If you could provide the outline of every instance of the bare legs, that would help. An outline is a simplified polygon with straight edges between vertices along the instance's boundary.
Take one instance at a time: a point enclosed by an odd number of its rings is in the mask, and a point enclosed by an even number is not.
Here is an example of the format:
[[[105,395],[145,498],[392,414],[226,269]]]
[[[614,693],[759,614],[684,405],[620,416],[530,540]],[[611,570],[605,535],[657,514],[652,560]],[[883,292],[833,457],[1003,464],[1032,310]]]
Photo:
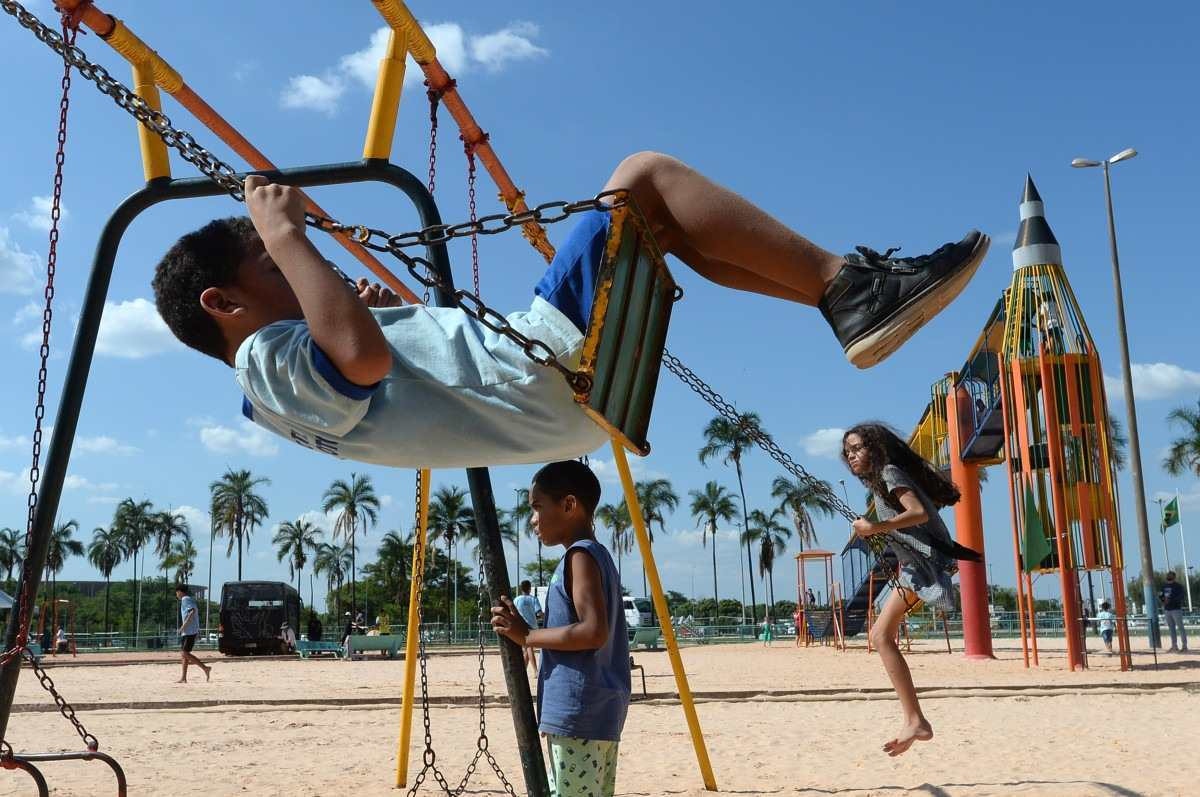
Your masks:
[[[842,258],[815,245],[739,195],[715,183],[678,160],[658,153],[644,152],[625,158],[610,178],[605,189],[625,188],[630,190],[651,225],[659,245],[705,277],[722,285],[815,306],[844,263]]]
[[[896,633],[904,619],[909,605],[905,592],[899,589],[894,589],[871,629],[871,641],[878,651],[887,673],[900,701],[903,715],[903,724],[897,735],[883,746],[882,750],[892,757],[903,754],[917,741],[927,741],[933,738],[932,727],[921,711],[910,671],[896,643]]]
[[[523,649],[524,663],[531,668],[536,676],[538,667],[535,648],[526,645]]]
[[[178,683],[187,683],[187,674],[189,663],[194,664],[202,669],[205,673],[206,681],[210,680],[211,674],[211,667],[205,664],[189,651],[181,651],[182,673]]]

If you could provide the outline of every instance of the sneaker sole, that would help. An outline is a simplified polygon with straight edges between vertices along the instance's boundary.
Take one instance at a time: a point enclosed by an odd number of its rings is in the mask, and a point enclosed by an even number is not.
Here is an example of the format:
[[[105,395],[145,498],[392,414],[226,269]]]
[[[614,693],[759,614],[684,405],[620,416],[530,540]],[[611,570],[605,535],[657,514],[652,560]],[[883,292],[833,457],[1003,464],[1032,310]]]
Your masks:
[[[845,347],[845,354],[852,364],[861,369],[872,367],[890,356],[930,320],[951,303],[968,284],[983,261],[990,245],[990,237],[981,234],[980,240],[963,266],[946,280],[929,286],[923,293],[917,295],[878,326]]]

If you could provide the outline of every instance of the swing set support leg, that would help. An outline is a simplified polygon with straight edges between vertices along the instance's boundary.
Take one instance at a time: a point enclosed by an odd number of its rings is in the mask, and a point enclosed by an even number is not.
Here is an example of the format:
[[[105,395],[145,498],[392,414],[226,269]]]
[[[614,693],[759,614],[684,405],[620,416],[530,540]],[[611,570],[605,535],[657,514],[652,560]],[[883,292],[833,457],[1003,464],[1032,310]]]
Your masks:
[[[682,661],[674,629],[669,620],[670,612],[662,587],[624,447],[617,439],[612,438],[614,460],[617,465],[639,548],[645,567],[652,598],[668,653],[705,789],[716,792],[717,786],[685,670]]]
[[[423,577],[426,546],[430,483],[430,471],[425,469],[420,472],[419,514],[418,525],[413,543],[415,549],[423,552],[420,558],[413,556],[408,613],[405,654],[405,669],[399,739],[397,757],[396,787],[407,786],[416,672],[418,667],[419,619],[419,599]]]

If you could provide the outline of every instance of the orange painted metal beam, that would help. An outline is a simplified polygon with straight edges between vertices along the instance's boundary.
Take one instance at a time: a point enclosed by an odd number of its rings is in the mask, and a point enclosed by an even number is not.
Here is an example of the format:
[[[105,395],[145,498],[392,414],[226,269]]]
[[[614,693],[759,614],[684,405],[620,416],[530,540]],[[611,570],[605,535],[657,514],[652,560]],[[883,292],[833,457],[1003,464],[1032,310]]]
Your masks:
[[[464,144],[472,149],[498,188],[501,198],[510,212],[518,213],[527,210],[523,192],[516,187],[488,140],[488,136],[477,123],[458,91],[455,82],[438,60],[433,46],[418,23],[404,4],[393,0],[372,0],[373,4],[387,23],[397,32],[405,34],[410,53],[425,75],[430,90],[440,94],[440,100],[457,124]],[[556,252],[548,239],[544,228],[536,222],[528,222],[523,227],[523,234],[533,247],[549,262]]]
[[[173,68],[120,21],[84,0],[55,0],[57,7],[61,10],[78,14],[82,22],[133,64],[143,63],[150,67],[159,86],[170,94],[186,109],[256,170],[271,170],[277,167],[214,109],[188,86]],[[391,289],[411,304],[421,300],[372,254],[345,235],[333,234],[340,244]],[[329,213],[305,194],[307,210],[317,215],[329,217]]]

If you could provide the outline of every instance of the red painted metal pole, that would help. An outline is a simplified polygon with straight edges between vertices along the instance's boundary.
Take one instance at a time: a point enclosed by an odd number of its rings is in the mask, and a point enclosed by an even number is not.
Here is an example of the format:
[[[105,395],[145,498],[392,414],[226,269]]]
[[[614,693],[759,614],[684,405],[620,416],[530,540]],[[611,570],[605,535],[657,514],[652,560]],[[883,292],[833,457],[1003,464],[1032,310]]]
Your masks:
[[[985,554],[978,465],[963,462],[961,452],[969,433],[967,418],[971,417],[972,399],[968,391],[956,387],[947,395],[946,404],[951,477],[962,496],[954,508],[956,538],[961,545]],[[991,636],[985,561],[976,562],[960,561],[959,572],[965,654],[968,659],[994,659]]]

